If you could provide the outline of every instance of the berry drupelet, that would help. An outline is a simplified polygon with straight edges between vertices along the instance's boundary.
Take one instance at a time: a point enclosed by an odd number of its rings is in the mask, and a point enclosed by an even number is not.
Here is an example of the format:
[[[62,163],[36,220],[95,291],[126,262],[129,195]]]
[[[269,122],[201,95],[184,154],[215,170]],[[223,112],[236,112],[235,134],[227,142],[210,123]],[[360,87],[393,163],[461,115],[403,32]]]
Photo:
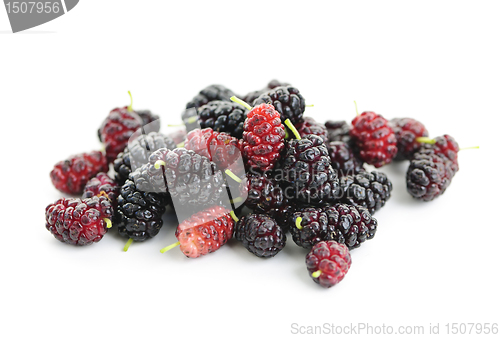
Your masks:
[[[428,137],[428,132],[423,124],[416,120],[411,118],[394,118],[389,121],[389,124],[394,131],[396,136],[398,152],[394,160],[400,161],[403,160],[410,160],[414,152],[420,148],[420,143],[416,141],[418,137]]]
[[[328,138],[329,142],[338,141],[347,143],[351,143],[350,131],[351,127],[346,121],[334,121],[330,120],[325,123],[325,127],[327,128]]]
[[[286,235],[280,226],[274,219],[267,215],[261,214],[248,214],[240,219],[236,224],[235,233],[235,238],[242,243],[245,248],[250,252],[259,257],[272,257],[279,253],[284,247],[286,243]]]
[[[172,138],[161,133],[151,132],[151,133],[139,136],[131,142],[127,146],[122,153],[120,153],[114,162],[115,180],[119,185],[123,185],[128,178],[130,173],[139,167],[148,162],[149,156],[155,151],[162,148],[172,149],[176,149],[176,143]]]
[[[295,127],[301,137],[305,137],[307,135],[312,135],[310,134],[316,135],[322,138],[325,145],[328,141],[328,132],[326,128],[323,124],[316,122],[313,118],[309,117],[304,117],[302,122],[295,125]]]
[[[289,118],[293,124],[297,124],[303,121],[303,116],[305,109],[305,100],[297,88],[290,86],[281,86],[270,90],[263,94],[253,101],[253,107],[264,103],[273,105],[280,115],[282,122]]]
[[[218,85],[214,84],[207,87],[200,91],[191,101],[186,104],[186,109],[194,107],[194,108],[198,108],[205,105],[210,102],[218,100],[221,101],[230,101],[230,98],[235,95],[231,90],[227,88],[222,85]]]
[[[55,238],[62,242],[79,246],[89,245],[96,242],[100,241],[111,225],[111,220],[113,216],[113,208],[111,202],[104,196],[95,196],[87,199],[71,198],[63,198],[47,206],[45,214],[47,230],[51,232]]]
[[[91,151],[93,152],[74,155],[63,161],[58,162],[51,171],[50,176],[52,182],[55,188],[64,193],[73,194],[81,194],[87,181],[99,173],[100,172],[108,172],[108,163],[105,155],[99,151]]]
[[[117,198],[120,192],[120,186],[105,173],[102,172],[97,174],[94,178],[90,179],[85,186],[82,198],[90,198],[95,196],[99,196],[102,192],[110,201],[115,209],[117,205]]]
[[[119,234],[135,241],[143,241],[157,235],[163,224],[162,217],[170,200],[167,193],[160,193],[146,192],[138,190],[135,184],[132,180],[127,180],[121,188],[120,194],[117,200],[118,205],[116,216],[116,224]]]
[[[339,178],[347,175],[355,175],[364,170],[363,166],[363,162],[357,157],[355,155],[349,144],[341,141],[334,141],[328,143],[328,150],[331,161],[332,168],[337,171]]]
[[[284,192],[276,180],[268,173],[252,172],[253,171],[246,173],[246,179],[241,187],[245,191],[241,194],[248,197],[246,197],[245,205],[249,208],[260,213],[267,213],[272,210],[284,208],[287,204],[287,201],[284,195]]]
[[[374,237],[377,229],[378,223],[376,219],[375,220],[367,209],[363,207],[339,203],[332,206],[323,208],[323,210],[326,214],[330,223],[335,223],[335,232],[333,238],[336,242],[346,245],[350,250],[359,247],[364,242]]]
[[[284,173],[286,184],[285,191],[287,198],[303,203],[319,205],[329,201],[332,201],[339,192],[339,182],[337,172],[333,170],[327,148],[320,137],[315,135],[307,135],[303,138],[289,140],[284,153],[282,169]]]
[[[431,150],[436,154],[444,157],[452,162],[452,170],[454,175],[459,169],[458,162],[458,153],[460,149],[458,144],[452,136],[448,135],[445,135],[434,138],[433,140],[425,140],[425,142],[432,142],[430,143],[422,143],[421,147],[426,149]]]
[[[355,175],[349,175],[345,176],[340,179],[341,191],[341,195],[339,195],[339,199],[341,202],[356,206],[366,207],[372,215],[378,210],[385,205],[386,201],[390,198],[392,189],[392,183],[384,173],[376,171],[371,172],[361,172]]]
[[[206,157],[211,161],[214,162],[219,170],[223,170],[230,167],[235,161],[241,157],[239,149],[239,143],[238,139],[229,135],[230,134],[216,132],[210,128],[206,128],[204,129],[196,129],[189,132],[186,138],[185,147],[187,150],[191,150],[200,155]]]
[[[373,112],[363,112],[362,114],[355,117],[352,122],[353,127],[350,131],[350,135],[356,145],[359,149],[359,155],[361,160],[378,168],[391,162],[396,155],[398,150],[396,137],[393,130],[389,125],[388,121],[380,115]]]
[[[136,113],[131,110],[130,107],[117,108],[113,109],[106,118],[101,125],[98,132],[99,138],[105,147],[108,162],[112,162],[117,158],[118,154],[124,150],[133,134],[143,125],[143,121]]]
[[[296,210],[289,218],[290,232],[295,243],[304,248],[310,248],[320,241],[333,240],[346,245],[350,250],[359,247],[365,240],[373,238],[376,232],[378,223],[372,216],[366,208],[339,203],[332,206],[328,206],[320,208],[314,208],[308,207]]]
[[[454,164],[442,154],[438,154],[434,153],[435,149],[430,149],[426,147],[422,147],[419,151],[415,152],[411,161],[406,176],[407,190],[414,198],[425,201],[431,201],[444,193],[451,182],[454,175]]]
[[[240,146],[245,164],[247,168],[255,168],[259,170],[264,171],[272,169],[280,158],[282,150],[284,149],[285,128],[280,119],[280,115],[271,104],[259,104],[252,109],[248,114],[244,124],[244,131]]]
[[[177,208],[183,205],[193,209],[220,204],[222,198],[225,191],[224,181],[224,177],[221,171],[215,169],[215,164],[205,157],[197,154],[194,151],[183,148],[177,148],[173,150],[163,148],[154,152],[150,157],[148,163],[139,168],[128,176],[135,182],[138,189],[142,191],[166,193],[168,190],[173,200],[176,211],[178,217],[182,211]]]
[[[289,229],[293,240],[298,246],[309,249],[317,243],[326,240],[334,240],[335,228],[335,224],[329,223],[329,219],[327,214],[323,212],[322,208],[318,207],[305,207],[296,210],[294,213],[289,215],[289,221],[288,219]]]
[[[188,219],[179,224],[175,234],[179,242],[181,250],[186,257],[194,258],[211,253],[219,249],[233,236],[234,225],[234,221],[230,215],[230,211],[220,206],[213,206],[195,214]]]
[[[247,109],[239,104],[231,101],[212,101],[197,109],[195,113],[191,112],[196,108],[188,108],[192,111],[186,111],[183,115],[183,120],[186,126],[188,132],[197,128],[210,128],[218,132],[225,132],[236,138],[241,139],[243,132],[243,125],[248,113]],[[198,115],[197,122],[193,122],[190,117]]]
[[[253,103],[255,99],[256,99],[261,95],[269,91],[270,90],[280,86],[289,86],[289,84],[287,83],[282,83],[277,80],[271,80],[265,88],[261,90],[253,91],[244,96],[243,99],[246,102]]]
[[[345,245],[332,241],[324,241],[316,244],[311,250],[306,257],[306,265],[311,278],[317,283],[323,287],[328,288],[337,284],[343,280],[351,265],[351,257],[349,251]]]

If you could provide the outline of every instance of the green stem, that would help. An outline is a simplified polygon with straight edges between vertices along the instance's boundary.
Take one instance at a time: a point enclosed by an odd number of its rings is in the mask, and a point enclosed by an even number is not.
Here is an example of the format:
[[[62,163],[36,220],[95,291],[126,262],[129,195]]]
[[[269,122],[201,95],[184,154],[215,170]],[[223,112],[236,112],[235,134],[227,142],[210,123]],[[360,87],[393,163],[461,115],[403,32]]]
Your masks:
[[[225,172],[225,174],[232,178],[232,179],[238,183],[240,183],[243,181],[240,178],[231,171],[228,169],[226,169]]]
[[[302,217],[297,217],[296,220],[295,224],[298,229],[301,230],[304,228],[301,225]]]
[[[126,243],[123,249],[124,252],[127,252],[129,247],[130,247],[131,243],[132,245],[133,240],[131,237]]]
[[[231,203],[234,204],[238,203],[243,202],[243,198],[241,197],[237,197],[233,199],[232,198]]]
[[[459,148],[459,151],[473,149],[478,149],[481,147],[477,146],[475,146],[471,147]]]
[[[299,140],[301,139],[301,137],[299,133],[295,127],[289,119],[286,119],[284,122],[287,127],[292,131],[296,139]]]
[[[180,243],[179,241],[177,242],[172,244],[168,246],[167,246],[160,250],[161,253],[164,253],[181,244]]]
[[[108,218],[103,218],[104,222],[105,220],[106,226],[108,229],[112,227],[112,223],[110,219]]]
[[[154,165],[155,169],[159,169],[162,166],[166,166],[166,162],[162,160],[157,160]]]
[[[314,272],[310,275],[314,278],[318,278],[321,274],[322,273],[321,270],[319,270]]]
[[[189,118],[188,118],[187,122],[190,123],[194,123],[198,120],[198,116],[193,116]]]
[[[176,145],[178,149],[179,148],[183,148],[185,146],[185,142],[182,142]]]
[[[239,218],[235,215],[234,210],[231,210],[230,215],[236,223],[237,222],[239,221]]]
[[[240,99],[235,96],[233,96],[229,99],[234,102],[239,104],[245,107],[246,109],[251,110],[252,110],[252,108],[249,104],[244,101]]]
[[[428,137],[419,137],[417,139],[416,137],[416,141],[419,143],[423,143],[434,144],[436,143],[436,140],[434,139],[432,139]]]
[[[128,93],[130,97],[130,104],[127,109],[130,112],[134,111],[133,110],[132,105],[133,107],[133,99],[130,91],[128,91]]]

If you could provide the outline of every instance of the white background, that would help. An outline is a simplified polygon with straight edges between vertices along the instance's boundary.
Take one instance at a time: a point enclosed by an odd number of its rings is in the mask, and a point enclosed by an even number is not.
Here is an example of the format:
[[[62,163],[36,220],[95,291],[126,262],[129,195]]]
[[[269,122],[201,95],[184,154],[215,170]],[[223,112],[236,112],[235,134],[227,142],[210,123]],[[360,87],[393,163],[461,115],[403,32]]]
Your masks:
[[[445,333],[446,322],[499,323],[499,304],[498,127],[500,82],[499,1],[393,1],[221,2],[85,0],[62,18],[22,33],[11,34],[6,12],[0,8],[0,107],[2,115],[1,210],[1,336],[102,337],[202,337],[208,335],[224,337],[292,337],[292,323],[307,325],[366,323],[370,325],[423,325],[427,333],[430,323],[440,323],[440,333]],[[217,252],[198,259],[186,259],[177,248],[163,255],[158,250],[175,241],[173,219],[167,217],[160,235],[144,243],[134,243],[126,254],[121,250],[126,241],[113,231],[91,247],[73,247],[56,241],[44,227],[44,207],[62,195],[52,187],[48,174],[54,164],[72,154],[101,148],[95,132],[111,108],[128,105],[127,90],[133,91],[135,108],[149,108],[163,117],[163,125],[178,122],[183,107],[202,87],[219,82],[242,94],[263,87],[273,77],[298,86],[309,104],[316,105],[305,112],[319,120],[351,120],[355,114],[353,100],[357,100],[360,111],[373,110],[387,117],[412,117],[424,122],[433,137],[447,133],[455,137],[462,147],[480,145],[481,149],[460,152],[460,169],[446,193],[430,204],[413,200],[404,188],[407,162],[382,168],[395,185],[388,205],[374,215],[380,224],[375,238],[352,252],[353,265],[344,280],[332,289],[322,289],[309,278],[304,263],[306,252],[289,240],[283,252],[268,261],[252,256],[235,240]]]

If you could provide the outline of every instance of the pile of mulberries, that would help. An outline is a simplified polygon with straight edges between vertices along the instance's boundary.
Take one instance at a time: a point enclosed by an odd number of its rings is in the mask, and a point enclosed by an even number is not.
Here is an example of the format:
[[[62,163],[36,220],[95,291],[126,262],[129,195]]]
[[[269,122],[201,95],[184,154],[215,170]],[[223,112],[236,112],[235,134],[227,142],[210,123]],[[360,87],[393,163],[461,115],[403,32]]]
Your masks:
[[[306,100],[297,87],[272,79],[265,88],[251,91],[240,98],[230,89],[221,85],[210,85],[201,90],[186,105],[180,116],[184,126],[176,130],[160,131],[160,117],[148,110],[134,110],[131,105],[114,109],[105,117],[97,132],[103,151],[91,151],[70,156],[56,164],[49,174],[54,187],[64,194],[69,194],[48,205],[45,211],[46,229],[61,242],[77,246],[87,246],[101,241],[106,233],[113,230],[125,238],[123,250],[127,251],[132,243],[146,241],[156,236],[164,226],[164,214],[175,213],[178,223],[175,233],[176,241],[160,250],[164,253],[178,246],[186,257],[195,258],[219,251],[228,241],[236,241],[256,258],[270,258],[280,254],[288,241],[303,250],[308,273],[314,281],[323,287],[331,287],[343,280],[351,265],[350,251],[375,237],[379,222],[372,216],[389,202],[393,188],[390,178],[380,169],[394,161],[410,161],[406,177],[407,192],[417,200],[431,201],[443,194],[458,171],[458,144],[449,134],[429,139],[429,133],[422,123],[412,118],[395,118],[388,120],[382,115],[369,111],[353,116],[352,123],[340,120],[317,121],[306,114]],[[364,164],[375,166],[375,171]]]

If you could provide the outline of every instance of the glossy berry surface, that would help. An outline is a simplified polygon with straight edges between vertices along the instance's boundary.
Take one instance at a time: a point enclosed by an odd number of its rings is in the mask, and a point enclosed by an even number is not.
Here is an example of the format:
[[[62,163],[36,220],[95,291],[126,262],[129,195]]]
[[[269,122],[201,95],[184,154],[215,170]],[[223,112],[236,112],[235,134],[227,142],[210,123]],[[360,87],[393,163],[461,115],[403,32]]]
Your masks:
[[[377,171],[370,172],[361,172],[355,175],[349,175],[345,176],[340,179],[341,190],[342,192],[339,198],[340,201],[348,204],[367,208],[371,214],[383,207],[391,195],[391,192],[393,188],[392,183],[384,173]]]
[[[431,150],[438,155],[442,155],[446,158],[452,162],[451,168],[454,174],[459,170],[458,159],[459,146],[455,139],[449,135],[445,135],[434,138],[435,142],[434,144],[427,144],[425,143],[420,146],[426,149]]]
[[[173,150],[163,148],[154,152],[149,158],[149,162],[129,175],[129,179],[133,180],[138,190],[146,192],[166,193],[171,197],[178,221],[182,222],[198,212],[203,211],[208,207],[225,203],[229,205],[223,172],[216,169],[215,164],[205,157],[197,154],[193,151],[182,148],[177,148]]]
[[[394,131],[397,140],[397,144],[398,152],[394,160],[410,160],[414,152],[418,150],[421,144],[417,140],[418,137],[426,137],[429,135],[428,132],[423,124],[416,120],[411,118],[394,118],[389,121],[389,124]]]
[[[242,137],[243,131],[243,125],[248,113],[247,109],[239,104],[231,101],[212,101],[201,107],[197,108],[189,108],[183,115],[183,120],[186,126],[188,132],[192,130],[202,128],[200,129],[210,128],[218,132],[224,132],[239,139]],[[198,116],[197,120],[191,120],[191,116]]]
[[[234,221],[230,215],[230,210],[224,208],[219,206],[214,206],[197,213],[178,225],[175,235],[180,243],[180,248],[184,255],[190,258],[196,258],[218,250],[222,246],[233,236],[234,226]]]
[[[117,205],[117,198],[119,194],[120,190],[120,186],[104,172],[102,172],[97,174],[94,178],[90,179],[85,186],[82,198],[90,198],[95,196],[99,196],[101,193],[105,193],[105,195],[111,202],[115,209]]]
[[[338,141],[329,142],[328,146],[328,150],[331,161],[331,165],[333,169],[337,170],[338,176],[341,177],[348,175],[355,175],[364,170],[363,166],[363,162],[356,156],[351,148],[348,143]]]
[[[350,250],[358,247],[365,241],[373,238],[377,230],[378,222],[370,213],[367,208],[340,203],[331,206],[323,208],[323,212],[325,212],[328,218],[329,222],[335,224],[335,232],[333,238],[336,242],[346,245]]]
[[[455,172],[453,170],[453,162],[451,161],[442,154],[436,154],[435,149],[424,147],[414,154],[407,172],[406,177],[407,190],[414,198],[425,201],[431,201],[443,194],[450,184]]]
[[[393,130],[389,125],[388,121],[380,115],[373,112],[365,112],[355,117],[352,122],[353,127],[350,131],[350,135],[358,148],[360,159],[369,164],[373,165],[377,168],[392,162],[398,151],[397,144],[397,140]]]
[[[115,180],[119,185],[123,185],[128,178],[130,173],[136,169],[149,161],[149,156],[155,151],[162,148],[175,149],[176,145],[175,141],[169,136],[156,132],[152,132],[147,134],[142,134],[129,143],[122,153],[118,155],[113,164],[115,172]]]
[[[334,241],[324,241],[316,244],[311,250],[306,257],[306,263],[307,269],[312,279],[321,286],[327,288],[334,286],[343,280],[351,265],[351,257],[347,247]]]
[[[241,242],[248,251],[259,257],[272,257],[279,253],[284,247],[286,243],[286,236],[283,230],[274,219],[267,215],[261,214],[248,214],[240,219],[236,225],[235,232],[235,238]]]
[[[368,239],[372,239],[376,233],[378,222],[372,216],[366,208],[339,203],[332,206],[325,206],[321,208],[314,208],[308,207],[296,210],[290,217],[289,224],[292,238],[296,244],[304,248],[310,248],[320,241],[333,240],[346,245],[350,250],[358,247]]]
[[[254,107],[261,104],[269,104],[273,105],[280,115],[282,123],[288,118],[294,125],[303,121],[303,116],[305,109],[305,101],[298,89],[292,86],[281,86],[270,90],[260,96],[251,103]]]
[[[307,207],[296,210],[293,214],[289,215],[290,218],[288,222],[293,241],[299,246],[304,248],[309,249],[319,242],[327,240],[334,240],[335,230],[335,223],[330,223],[327,214],[323,212],[322,208],[318,207]]]
[[[280,119],[280,114],[276,111],[272,105],[266,104],[261,104],[254,107],[248,114],[244,124],[244,131],[240,146],[245,164],[247,168],[256,168],[262,171],[265,171],[273,168],[279,159],[284,148],[285,129]]]
[[[283,190],[277,181],[269,174],[257,172],[248,172],[242,186],[244,190],[242,195],[247,196],[246,198],[245,205],[252,210],[257,210],[261,213],[266,213],[273,209],[279,209],[285,206],[287,203]]]
[[[105,196],[96,197],[84,199],[74,198],[63,198],[58,200],[54,203],[47,206],[45,212],[46,226],[47,230],[53,234],[55,238],[62,242],[79,246],[89,245],[100,241],[107,232],[107,223],[105,219],[111,220],[113,216],[113,208],[110,201]]]
[[[91,151],[93,152],[74,155],[63,161],[58,162],[51,171],[50,176],[52,182],[55,188],[64,193],[73,194],[81,194],[87,181],[99,173],[100,172],[108,172],[108,164],[106,157],[99,151]]]
[[[228,134],[216,132],[210,128],[206,128],[204,129],[196,129],[189,132],[186,137],[185,148],[207,158],[211,161],[214,162],[219,170],[224,170],[229,167],[237,160],[241,157],[239,149],[239,143],[238,139]]]
[[[301,137],[305,137],[307,135],[316,135],[322,138],[325,145],[328,141],[328,132],[324,124],[316,122],[313,118],[309,117],[304,117],[302,122],[296,123],[295,127]]]
[[[124,150],[133,134],[142,126],[143,122],[141,118],[133,111],[128,111],[128,107],[121,108],[116,108],[111,111],[101,125],[98,132],[99,137],[105,147],[106,155],[108,162],[113,162],[117,158],[118,154]]]
[[[235,95],[231,90],[222,85],[215,84],[206,87],[202,90],[190,101],[186,105],[186,109],[194,107],[198,108],[205,105],[210,102],[218,100],[221,101],[230,101],[230,98]]]
[[[339,183],[337,173],[331,166],[331,163],[327,148],[320,137],[315,135],[307,135],[300,140],[294,139],[288,141],[286,147],[283,158],[283,171],[285,175],[287,198],[309,204],[321,204],[333,200],[339,191]]]
[[[324,124],[327,129],[328,136],[328,140],[331,142],[335,141],[339,141],[347,143],[351,142],[350,132],[351,126],[345,121],[337,121],[329,120]]]
[[[162,216],[165,212],[165,208],[170,201],[168,195],[164,193],[158,193],[146,192],[138,190],[136,186],[132,180],[127,180],[121,188],[120,193],[117,200],[118,204],[116,215],[116,220],[115,225],[117,226],[119,234],[127,238],[131,238],[135,241],[143,241],[157,235],[163,225]]]
[[[250,104],[251,104],[261,95],[269,91],[270,90],[280,86],[289,86],[289,84],[287,83],[283,83],[275,79],[270,81],[264,89],[253,91],[249,93],[242,98],[242,100]]]

